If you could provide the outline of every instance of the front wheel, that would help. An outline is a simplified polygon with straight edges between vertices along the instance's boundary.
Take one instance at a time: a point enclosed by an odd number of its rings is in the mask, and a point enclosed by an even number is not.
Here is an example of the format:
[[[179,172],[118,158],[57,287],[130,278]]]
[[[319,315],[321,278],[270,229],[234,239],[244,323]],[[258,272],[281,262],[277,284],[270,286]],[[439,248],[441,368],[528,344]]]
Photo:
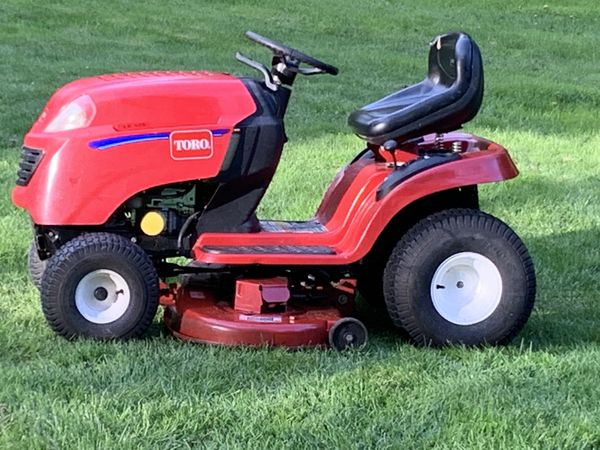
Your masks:
[[[39,290],[41,287],[41,281],[42,277],[47,265],[47,259],[42,261],[39,255],[35,242],[32,241],[30,245],[27,257],[27,261],[28,271],[30,278],[35,287]]]
[[[481,211],[464,209],[453,209],[432,215],[419,222],[402,238],[393,251],[384,272],[384,286],[386,305],[394,323],[408,332],[414,342],[421,345],[441,346],[454,343],[467,345],[502,344],[509,342],[523,327],[532,310],[536,288],[533,264],[525,246],[518,236],[503,222]]]
[[[42,277],[41,294],[43,312],[51,328],[58,334],[70,339],[78,337],[87,337],[101,339],[124,339],[141,336],[151,323],[158,307],[159,291],[157,274],[150,258],[142,249],[125,238],[117,235],[106,233],[91,233],[79,236],[68,242],[50,259]]]

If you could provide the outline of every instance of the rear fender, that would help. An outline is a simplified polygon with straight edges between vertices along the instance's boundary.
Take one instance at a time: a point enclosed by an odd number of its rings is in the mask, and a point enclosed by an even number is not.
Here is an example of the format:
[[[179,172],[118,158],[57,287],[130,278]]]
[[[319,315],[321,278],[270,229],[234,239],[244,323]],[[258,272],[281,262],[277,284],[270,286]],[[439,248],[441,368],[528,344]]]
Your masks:
[[[357,261],[367,254],[392,220],[413,204],[434,194],[482,184],[496,182],[513,178],[518,175],[518,171],[506,149],[492,142],[486,149],[462,154],[460,159],[435,166],[406,179],[383,197],[377,200],[379,188],[384,181],[371,193],[357,210],[354,218],[348,222],[348,228],[340,243],[340,248],[345,250],[348,260]],[[446,205],[442,204],[437,205],[439,209],[456,207],[453,200]],[[441,203],[444,197],[439,197]]]

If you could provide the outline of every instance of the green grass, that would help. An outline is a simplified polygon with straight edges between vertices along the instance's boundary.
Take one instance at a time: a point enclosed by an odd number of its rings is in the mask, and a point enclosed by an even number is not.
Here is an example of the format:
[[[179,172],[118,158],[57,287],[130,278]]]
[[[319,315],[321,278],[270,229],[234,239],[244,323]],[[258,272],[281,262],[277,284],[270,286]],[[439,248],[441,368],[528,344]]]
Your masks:
[[[58,1],[6,0],[0,3],[0,428],[0,448],[186,448],[190,447],[301,448],[600,448],[600,338],[599,323],[600,135],[600,8],[595,0],[563,2],[502,0],[482,2],[298,0],[292,2],[124,1]],[[370,348],[366,352],[343,354],[320,350],[227,349],[180,343],[164,335],[158,320],[147,339],[128,343],[67,342],[54,336],[44,323],[35,289],[26,281],[25,256],[30,234],[27,216],[12,206],[9,199],[22,136],[55,89],[74,78],[105,72],[152,69],[203,69],[250,73],[232,59],[237,48],[267,61],[267,53],[241,37],[247,28],[281,40],[340,66],[342,74],[298,80],[286,124],[290,140],[275,179],[260,210],[264,217],[309,218],[333,174],[361,148],[361,142],[350,134],[344,122],[349,111],[424,76],[428,39],[441,32],[463,28],[477,39],[484,56],[487,92],[482,111],[466,128],[508,146],[523,174],[516,180],[482,188],[482,208],[510,223],[528,244],[538,269],[539,291],[536,308],[524,331],[508,348],[431,350],[413,348],[385,326],[373,328]]]

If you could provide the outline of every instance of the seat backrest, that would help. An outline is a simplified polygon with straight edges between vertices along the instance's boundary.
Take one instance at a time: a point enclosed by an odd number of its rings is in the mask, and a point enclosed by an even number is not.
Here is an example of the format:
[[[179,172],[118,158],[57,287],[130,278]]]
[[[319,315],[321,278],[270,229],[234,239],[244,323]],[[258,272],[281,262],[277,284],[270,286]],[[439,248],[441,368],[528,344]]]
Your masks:
[[[389,139],[403,141],[431,133],[442,133],[454,131],[473,118],[477,114],[482,102],[484,85],[482,60],[478,45],[465,33],[456,32],[439,35],[430,44],[427,76],[422,82],[408,86],[373,103],[367,105],[352,113],[347,121],[357,134],[372,143],[380,144]]]
[[[454,117],[448,121],[447,126],[435,131],[442,132],[451,131],[457,127],[469,121],[476,116],[481,106],[484,88],[483,65],[480,49],[468,34],[460,32],[454,32],[438,36],[430,43],[428,79],[431,83],[447,88],[451,87],[454,92],[454,96],[461,96],[460,100],[454,109]]]
[[[479,50],[470,37],[463,33],[448,33],[435,38],[430,44],[428,71],[428,77],[433,84],[440,84],[447,87],[457,84],[460,90],[465,90],[470,82],[472,77],[473,65],[473,60],[477,58],[481,61]],[[481,67],[481,63],[476,65]]]

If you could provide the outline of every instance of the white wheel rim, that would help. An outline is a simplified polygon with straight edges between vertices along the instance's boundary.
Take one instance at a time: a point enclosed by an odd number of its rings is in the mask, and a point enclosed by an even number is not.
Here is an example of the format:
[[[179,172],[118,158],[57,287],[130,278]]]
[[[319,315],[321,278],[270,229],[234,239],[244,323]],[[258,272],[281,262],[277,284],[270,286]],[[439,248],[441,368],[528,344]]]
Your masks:
[[[462,252],[453,255],[443,261],[434,273],[431,284],[431,297],[436,310],[445,320],[458,325],[470,325],[478,323],[488,318],[496,309],[500,302],[503,288],[501,275],[495,264],[488,258],[480,254],[472,252]]]
[[[96,324],[106,324],[116,321],[124,315],[130,303],[130,287],[121,275],[114,271],[106,269],[100,269],[89,273],[82,278],[76,287],[75,296],[75,304],[80,314],[87,320]]]

